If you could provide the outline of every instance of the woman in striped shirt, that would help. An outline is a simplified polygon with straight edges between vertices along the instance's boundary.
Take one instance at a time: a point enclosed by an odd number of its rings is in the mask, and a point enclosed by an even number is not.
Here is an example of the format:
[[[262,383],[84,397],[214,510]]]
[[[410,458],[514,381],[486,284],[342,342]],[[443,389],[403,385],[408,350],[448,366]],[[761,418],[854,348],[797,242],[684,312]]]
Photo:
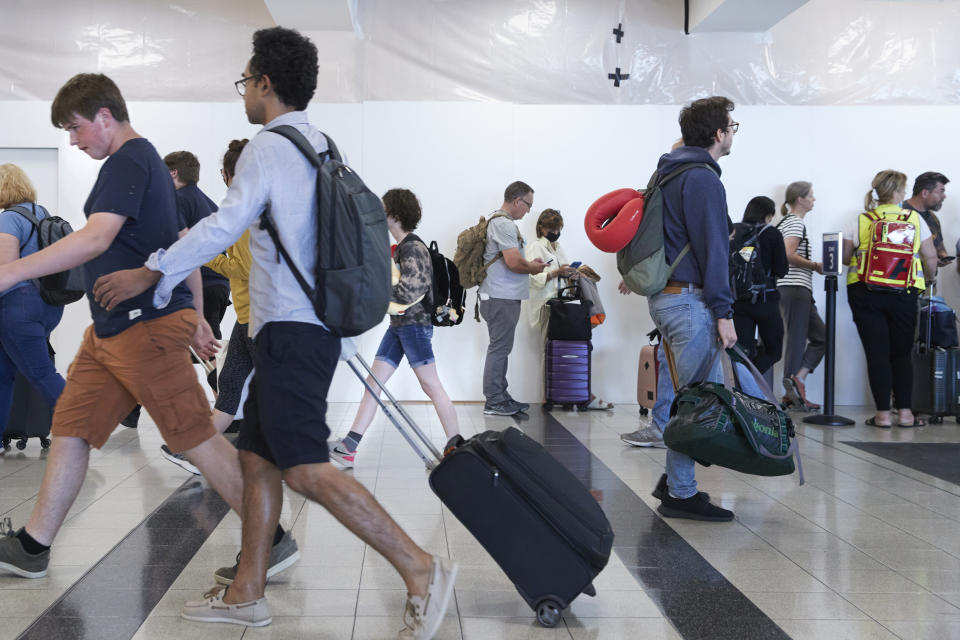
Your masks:
[[[797,181],[787,187],[785,201],[781,208],[783,218],[777,226],[783,236],[789,269],[787,275],[777,281],[786,336],[784,355],[783,383],[785,392],[785,404],[804,410],[818,410],[820,406],[808,401],[805,394],[805,378],[820,363],[825,351],[825,325],[817,310],[813,296],[812,277],[813,271],[822,274],[822,264],[812,261],[811,245],[808,238],[804,218],[814,207],[815,199],[811,182]]]

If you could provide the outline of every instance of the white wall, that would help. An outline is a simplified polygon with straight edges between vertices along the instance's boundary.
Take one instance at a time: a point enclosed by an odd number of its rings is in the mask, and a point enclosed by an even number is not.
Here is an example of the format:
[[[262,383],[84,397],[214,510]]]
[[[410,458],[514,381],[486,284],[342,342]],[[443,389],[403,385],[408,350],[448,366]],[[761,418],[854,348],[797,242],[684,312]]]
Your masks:
[[[514,179],[526,180],[536,189],[534,212],[550,206],[562,211],[567,223],[561,240],[570,258],[592,265],[603,277],[600,287],[609,319],[594,333],[594,392],[617,402],[635,402],[637,354],[652,326],[643,298],[618,296],[614,257],[592,248],[582,231],[582,214],[595,197],[615,188],[644,185],[659,156],[679,136],[676,106],[546,106],[493,103],[368,103],[351,105],[314,105],[310,110],[312,121],[332,135],[375,193],[400,185],[416,191],[425,209],[420,234],[452,256],[457,233],[500,205],[503,188]],[[750,197],[768,194],[780,204],[786,184],[797,179],[813,181],[817,203],[807,222],[814,246],[823,232],[840,229],[858,211],[875,171],[895,167],[912,177],[925,170],[937,170],[959,180],[954,156],[957,140],[954,127],[960,107],[740,107],[733,115],[742,124],[730,156],[720,160],[732,218],[737,221]],[[152,140],[161,154],[178,149],[192,149],[202,162],[200,187],[216,201],[224,195],[217,168],[229,139],[254,135],[238,103],[132,103],[129,108],[135,129]],[[0,102],[0,119],[18,125],[0,129],[0,147],[59,148],[59,199],[51,208],[77,226],[83,223],[82,206],[100,165],[67,144],[66,135],[50,126],[48,103]],[[475,292],[470,291],[468,316],[458,328],[437,328],[434,341],[440,371],[454,400],[479,400],[486,331],[471,319]],[[838,403],[868,404],[864,357],[841,286],[838,308]],[[512,395],[532,402],[542,398],[540,366],[534,334],[523,315],[509,372]],[[82,302],[70,306],[56,335],[63,371],[90,317]],[[354,400],[361,390],[343,367],[331,388],[330,401]],[[959,209],[949,197],[940,213],[949,247],[960,237]],[[411,372],[403,367],[392,385],[401,399],[424,399]],[[941,290],[955,307],[960,305],[960,279],[952,269],[941,277]],[[371,359],[383,333],[378,327],[362,337],[362,352]],[[822,381],[819,370],[808,383],[811,399],[819,400]],[[532,239],[534,214],[520,223],[523,234]],[[822,278],[815,279],[816,299],[823,310]]]

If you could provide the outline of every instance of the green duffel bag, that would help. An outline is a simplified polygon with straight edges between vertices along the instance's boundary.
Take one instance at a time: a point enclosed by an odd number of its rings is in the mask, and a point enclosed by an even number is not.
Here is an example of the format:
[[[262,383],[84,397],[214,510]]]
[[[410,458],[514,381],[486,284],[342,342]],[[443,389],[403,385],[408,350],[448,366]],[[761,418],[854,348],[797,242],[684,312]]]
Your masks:
[[[800,485],[804,480],[792,420],[778,403],[762,376],[738,347],[722,354],[725,383],[695,382],[677,391],[671,410],[671,417],[664,430],[664,443],[671,449],[685,454],[704,465],[714,464],[748,474],[768,476],[788,475],[799,469]],[[756,398],[739,391],[731,356],[748,368],[766,398]],[[712,369],[712,362],[706,371]]]

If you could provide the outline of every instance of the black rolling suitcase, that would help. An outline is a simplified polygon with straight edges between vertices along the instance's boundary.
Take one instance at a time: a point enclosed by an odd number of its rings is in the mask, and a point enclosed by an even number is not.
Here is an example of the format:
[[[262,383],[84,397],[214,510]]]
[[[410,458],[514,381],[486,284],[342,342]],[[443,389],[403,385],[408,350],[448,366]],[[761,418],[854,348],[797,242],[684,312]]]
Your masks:
[[[47,449],[51,444],[49,438],[53,411],[42,394],[34,388],[32,384],[18,372],[16,376],[12,404],[6,429],[2,437],[2,447],[7,448],[11,441],[15,440],[17,449],[24,450],[29,438],[38,438],[42,448]],[[52,361],[54,358],[54,351],[48,342],[48,349]]]
[[[915,346],[912,356],[913,382],[912,391],[912,411],[929,416],[929,422],[933,424],[942,423],[944,415],[954,415],[960,422],[960,349],[932,346],[931,337],[935,334],[932,330],[933,314],[920,312],[920,322],[925,323],[918,332],[920,337]],[[927,309],[932,305],[932,288],[929,288],[930,299],[927,303]]]
[[[577,479],[539,444],[512,427],[504,431],[487,431],[467,440],[453,439],[442,456],[393,396],[376,381],[406,423],[405,427],[382,400],[381,408],[430,469],[429,484],[439,498],[484,547],[510,579],[543,626],[552,627],[560,621],[560,614],[580,594],[597,595],[591,583],[608,562],[613,540],[612,527],[596,500]],[[341,356],[369,389],[364,374],[348,356],[349,352]],[[355,358],[372,377],[372,372],[361,357]]]

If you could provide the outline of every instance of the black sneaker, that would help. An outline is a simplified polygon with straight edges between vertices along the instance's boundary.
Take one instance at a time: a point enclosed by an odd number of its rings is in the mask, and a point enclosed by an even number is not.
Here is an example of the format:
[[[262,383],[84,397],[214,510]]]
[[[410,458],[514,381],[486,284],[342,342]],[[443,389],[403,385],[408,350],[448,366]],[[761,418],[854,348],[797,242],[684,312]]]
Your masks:
[[[665,517],[670,517],[704,521],[720,521],[724,522],[733,520],[734,516],[733,512],[711,504],[708,497],[702,491],[687,499],[673,498],[668,492],[663,494],[660,504],[656,510]]]
[[[121,425],[128,428],[136,429],[138,426],[138,422],[140,415],[142,406],[138,405],[121,421]]]
[[[667,495],[667,476],[664,472],[661,476],[651,494],[655,498],[662,501],[664,495]],[[705,500],[709,501],[710,498],[708,492],[698,492]]]

